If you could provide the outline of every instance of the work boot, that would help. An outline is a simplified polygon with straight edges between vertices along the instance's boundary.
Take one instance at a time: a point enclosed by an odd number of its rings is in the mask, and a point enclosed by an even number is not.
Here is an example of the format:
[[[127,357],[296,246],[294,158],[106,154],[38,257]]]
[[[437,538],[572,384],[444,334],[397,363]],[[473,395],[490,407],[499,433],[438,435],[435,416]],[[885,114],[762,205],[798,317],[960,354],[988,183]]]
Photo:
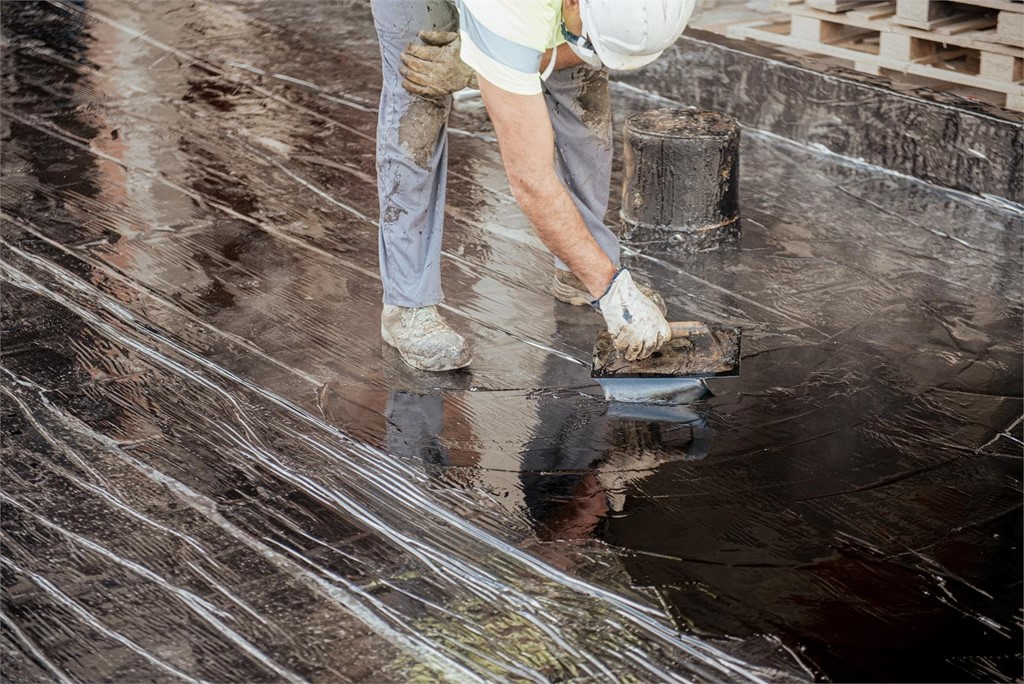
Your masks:
[[[412,367],[426,371],[445,371],[466,367],[472,362],[472,355],[466,340],[450,327],[434,306],[411,308],[384,304],[381,320],[381,333],[384,341],[398,350],[403,360]]]
[[[579,278],[570,271],[555,268],[552,292],[553,296],[559,301],[573,305],[579,306],[591,304],[594,299]],[[661,295],[653,288],[645,284],[637,283],[637,289],[643,294],[652,300],[663,315],[667,315],[667,308]]]

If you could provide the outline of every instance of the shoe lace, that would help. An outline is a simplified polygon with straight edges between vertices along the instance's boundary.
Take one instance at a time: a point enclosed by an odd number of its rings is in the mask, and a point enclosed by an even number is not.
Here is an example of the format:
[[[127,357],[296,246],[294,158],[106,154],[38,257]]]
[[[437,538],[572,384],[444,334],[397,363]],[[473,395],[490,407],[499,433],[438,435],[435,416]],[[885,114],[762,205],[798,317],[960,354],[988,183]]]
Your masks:
[[[419,329],[425,333],[433,332],[438,329],[447,329],[448,327],[446,323],[434,306],[428,306],[412,309],[408,312],[405,318],[405,325],[411,328]]]

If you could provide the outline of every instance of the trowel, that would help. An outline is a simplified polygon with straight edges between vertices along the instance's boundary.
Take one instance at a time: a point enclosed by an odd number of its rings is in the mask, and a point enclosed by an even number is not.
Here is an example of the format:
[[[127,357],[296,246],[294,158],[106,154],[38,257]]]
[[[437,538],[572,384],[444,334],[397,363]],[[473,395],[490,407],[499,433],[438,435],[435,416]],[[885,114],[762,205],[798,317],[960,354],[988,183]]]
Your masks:
[[[705,378],[739,376],[740,356],[740,329],[693,321],[670,322],[671,338],[656,352],[646,359],[629,362],[615,349],[611,335],[606,331],[599,333],[595,342],[591,377],[599,382],[607,399],[611,401],[670,404],[684,404],[699,398],[706,393]]]

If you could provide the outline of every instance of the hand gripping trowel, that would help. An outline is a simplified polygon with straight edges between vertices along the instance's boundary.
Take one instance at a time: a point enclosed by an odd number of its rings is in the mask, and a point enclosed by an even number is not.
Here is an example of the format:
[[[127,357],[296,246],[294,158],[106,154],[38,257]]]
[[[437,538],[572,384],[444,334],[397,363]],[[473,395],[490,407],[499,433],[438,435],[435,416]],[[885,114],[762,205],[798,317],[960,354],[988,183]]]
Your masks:
[[[701,322],[670,322],[671,339],[647,359],[629,362],[615,349],[611,335],[606,330],[599,333],[595,342],[591,377],[597,380],[602,387],[606,398],[611,401],[674,404],[688,403],[705,395],[704,378],[738,376],[740,361],[740,330]]]

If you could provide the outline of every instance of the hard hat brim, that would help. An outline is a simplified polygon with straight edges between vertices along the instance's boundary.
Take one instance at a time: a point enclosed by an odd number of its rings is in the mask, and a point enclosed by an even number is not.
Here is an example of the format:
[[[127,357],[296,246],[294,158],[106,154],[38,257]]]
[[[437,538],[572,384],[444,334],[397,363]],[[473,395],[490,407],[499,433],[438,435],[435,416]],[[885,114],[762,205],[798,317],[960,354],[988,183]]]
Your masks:
[[[653,62],[661,55],[663,51],[659,51],[655,53],[639,55],[627,54],[616,52],[595,44],[595,48],[598,56],[603,64],[611,70],[622,71],[627,71],[641,68]]]

